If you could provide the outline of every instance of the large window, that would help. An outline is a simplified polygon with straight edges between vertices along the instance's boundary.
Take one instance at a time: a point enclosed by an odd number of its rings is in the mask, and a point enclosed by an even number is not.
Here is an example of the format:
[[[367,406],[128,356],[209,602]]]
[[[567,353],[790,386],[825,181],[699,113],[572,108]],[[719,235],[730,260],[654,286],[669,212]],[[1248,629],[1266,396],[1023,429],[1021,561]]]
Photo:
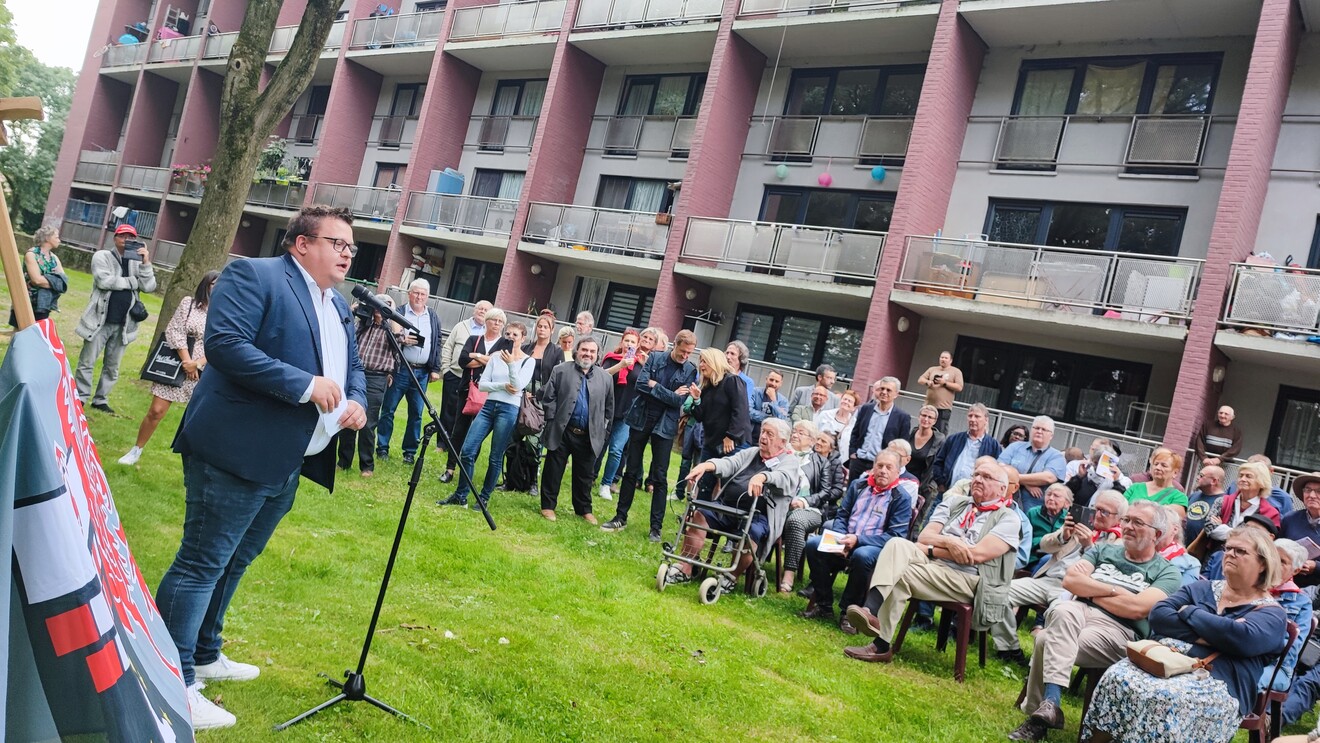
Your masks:
[[[626,78],[617,113],[621,116],[693,116],[698,112],[706,80],[704,72],[695,74],[630,76]]]
[[[879,67],[795,70],[790,85],[784,111],[789,116],[915,116],[924,76],[924,66],[903,66],[899,67]]]
[[[655,213],[667,211],[672,201],[672,192],[667,188],[668,182],[662,179],[649,179],[615,176],[601,176],[595,206],[602,208]]]
[[[1137,57],[1120,57],[1023,61],[1012,114],[1023,116],[1093,115],[1098,116],[1143,114],[1158,115],[1206,114],[1210,112],[1220,63],[1220,54]]]
[[[814,189],[767,187],[761,210],[761,221],[884,232],[888,230],[894,206],[894,192],[851,191],[839,189]]]
[[[1320,391],[1284,386],[1280,386],[1266,448],[1266,452],[1276,465],[1306,471],[1320,470]]]
[[[1150,365],[1093,356],[1060,352],[1055,350],[959,336],[953,363],[964,372],[965,388],[958,398],[963,402],[976,402],[1026,415],[1048,415],[1057,420],[1113,431],[1124,431],[1131,403],[1144,401],[1150,374]]]
[[[1172,256],[1178,253],[1187,210],[1152,207],[1059,202],[1024,202],[991,200],[985,231],[991,241]]]
[[[493,301],[497,294],[502,266],[501,264],[474,260],[466,258],[456,258],[453,263],[447,296],[451,299],[462,302],[474,303],[481,300]]]
[[[488,169],[475,169],[469,193],[473,196],[518,200],[521,194],[525,173],[520,171],[508,171]]]
[[[597,326],[606,330],[620,332],[629,327],[642,328],[649,317],[654,303],[655,289],[623,284],[593,277],[579,277],[575,286],[572,312],[568,317],[574,317],[581,311],[590,311],[595,318]]]
[[[514,126],[513,119],[535,119],[539,117],[547,86],[547,79],[512,79],[499,81],[493,97],[489,116],[483,120],[479,140],[481,150],[502,152]],[[521,136],[508,146],[530,146],[531,135],[526,138],[526,145],[522,145]]]
[[[852,377],[862,339],[862,323],[754,305],[739,305],[734,325],[733,338],[747,343],[751,358],[801,369],[813,369],[824,363],[832,364],[841,376]]]
[[[386,250],[384,245],[362,242],[357,243],[359,250],[353,260],[346,278],[362,281],[375,281],[379,276]]]

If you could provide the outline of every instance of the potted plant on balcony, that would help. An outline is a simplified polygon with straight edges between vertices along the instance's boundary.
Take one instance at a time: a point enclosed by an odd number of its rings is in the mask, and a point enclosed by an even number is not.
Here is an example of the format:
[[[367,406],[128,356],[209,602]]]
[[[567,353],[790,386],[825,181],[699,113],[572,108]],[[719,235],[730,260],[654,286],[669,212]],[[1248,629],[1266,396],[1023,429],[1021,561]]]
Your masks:
[[[191,197],[201,198],[208,177],[211,171],[211,166],[207,163],[197,165],[171,164],[172,182],[171,191]]]

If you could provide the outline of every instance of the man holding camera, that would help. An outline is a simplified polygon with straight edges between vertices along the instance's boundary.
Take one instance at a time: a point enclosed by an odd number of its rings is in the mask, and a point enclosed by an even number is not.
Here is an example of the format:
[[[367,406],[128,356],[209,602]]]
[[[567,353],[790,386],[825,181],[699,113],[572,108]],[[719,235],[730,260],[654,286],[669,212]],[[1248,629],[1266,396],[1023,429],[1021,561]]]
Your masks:
[[[153,292],[157,287],[154,270],[145,247],[137,238],[137,231],[132,225],[120,224],[114,232],[114,249],[103,249],[96,252],[91,260],[91,273],[94,281],[89,303],[79,321],[76,332],[84,341],[75,371],[75,379],[79,397],[85,405],[91,397],[91,408],[110,414],[114,412],[108,403],[108,397],[118,378],[120,363],[126,346],[137,338],[138,323],[145,319],[145,313],[132,312],[138,300],[137,291]],[[92,392],[92,376],[98,356],[103,360],[100,378],[93,397]]]
[[[427,306],[431,285],[424,279],[416,279],[409,285],[408,303],[401,314],[421,332],[415,334],[407,330],[400,335],[403,358],[383,401],[378,422],[376,452],[377,458],[387,458],[393,429],[395,412],[400,401],[406,396],[408,411],[407,425],[402,442],[403,460],[404,464],[412,464],[421,438],[421,421],[423,409],[422,390],[431,382],[440,380],[441,366],[440,354],[441,334],[438,316]],[[420,387],[413,385],[410,375],[416,379]]]
[[[939,355],[938,365],[929,368],[918,378],[918,383],[927,387],[925,403],[934,406],[938,412],[938,418],[934,428],[947,435],[953,404],[957,393],[963,390],[964,382],[962,372],[951,364],[952,356],[950,352],[944,351]]]

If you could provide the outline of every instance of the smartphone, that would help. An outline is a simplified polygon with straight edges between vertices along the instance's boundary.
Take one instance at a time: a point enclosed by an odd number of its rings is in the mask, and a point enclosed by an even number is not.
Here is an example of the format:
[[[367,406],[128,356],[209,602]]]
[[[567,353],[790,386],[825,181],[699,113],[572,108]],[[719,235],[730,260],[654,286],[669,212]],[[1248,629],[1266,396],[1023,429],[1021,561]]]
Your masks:
[[[1096,509],[1082,505],[1075,504],[1069,507],[1069,516],[1075,524],[1083,525],[1089,528],[1094,528],[1094,521],[1096,514]]]
[[[636,357],[637,352],[636,348],[629,348],[631,349],[626,349],[624,357],[626,360],[630,360]]]
[[[145,247],[145,243],[137,240],[125,240],[124,257],[132,261],[138,261],[142,260],[141,254],[138,249]]]

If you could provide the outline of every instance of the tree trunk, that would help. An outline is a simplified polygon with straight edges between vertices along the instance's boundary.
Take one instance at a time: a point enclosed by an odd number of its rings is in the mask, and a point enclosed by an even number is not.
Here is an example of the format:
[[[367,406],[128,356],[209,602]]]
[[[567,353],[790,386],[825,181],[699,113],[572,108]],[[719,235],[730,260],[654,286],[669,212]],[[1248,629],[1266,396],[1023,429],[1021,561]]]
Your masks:
[[[238,227],[260,154],[271,132],[288,113],[311,80],[340,4],[339,0],[307,0],[305,13],[289,50],[262,91],[261,86],[262,71],[283,0],[250,0],[237,38],[231,52],[221,95],[219,136],[205,190],[194,225],[169,285],[157,327],[162,331],[182,297],[192,295],[205,272],[224,268]]]

